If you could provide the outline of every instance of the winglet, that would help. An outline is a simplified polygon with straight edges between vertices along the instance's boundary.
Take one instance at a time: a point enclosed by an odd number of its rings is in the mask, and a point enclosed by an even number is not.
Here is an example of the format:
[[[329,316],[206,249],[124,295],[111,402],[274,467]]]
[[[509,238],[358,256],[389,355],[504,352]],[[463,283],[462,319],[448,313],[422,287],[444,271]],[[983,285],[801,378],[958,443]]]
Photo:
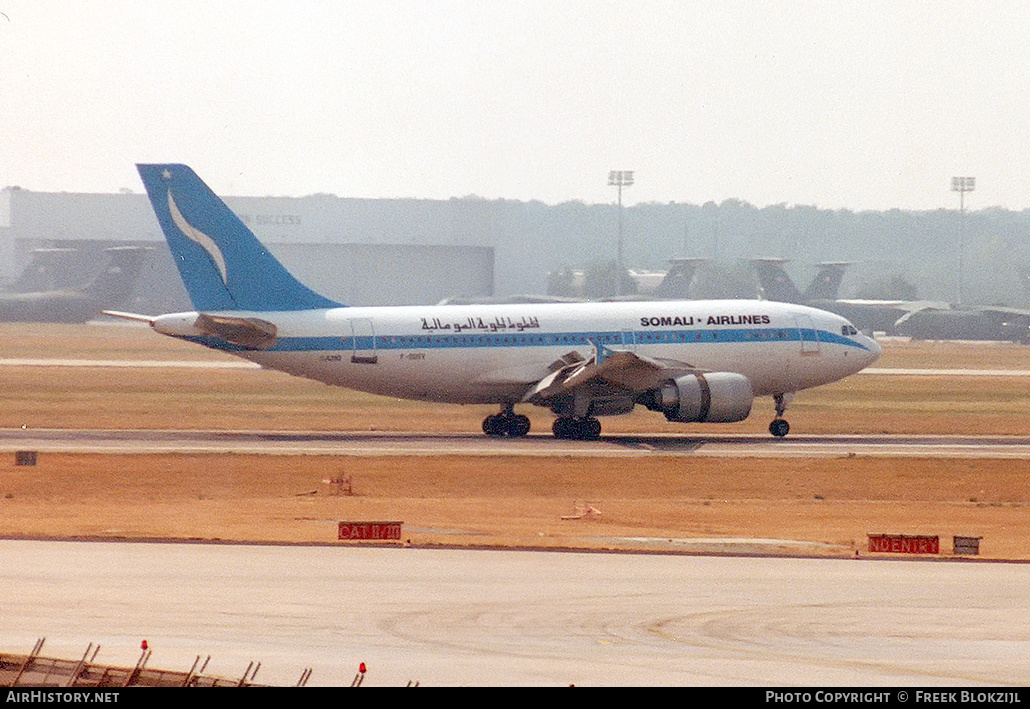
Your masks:
[[[251,231],[205,183],[187,166],[174,164],[139,164],[138,170],[191,300],[198,311],[277,311],[318,309],[340,307],[337,303],[314,292],[296,280],[260,242]]]

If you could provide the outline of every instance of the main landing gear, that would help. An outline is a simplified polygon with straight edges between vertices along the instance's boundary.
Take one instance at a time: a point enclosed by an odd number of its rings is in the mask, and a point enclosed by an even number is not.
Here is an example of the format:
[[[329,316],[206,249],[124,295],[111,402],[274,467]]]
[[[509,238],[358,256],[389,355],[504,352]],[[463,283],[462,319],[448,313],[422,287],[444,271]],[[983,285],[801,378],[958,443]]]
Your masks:
[[[555,437],[559,439],[588,440],[596,440],[600,437],[601,425],[597,418],[589,417],[576,417],[564,416],[555,419],[552,429]]]
[[[769,426],[769,431],[774,437],[781,438],[785,437],[789,431],[789,423],[782,417],[789,402],[793,396],[792,394],[778,394],[773,397],[776,408],[776,416]]]
[[[527,435],[531,426],[529,418],[524,415],[518,415],[514,413],[512,405],[508,405],[498,414],[487,416],[483,421],[482,427],[485,434],[494,437],[523,437]]]

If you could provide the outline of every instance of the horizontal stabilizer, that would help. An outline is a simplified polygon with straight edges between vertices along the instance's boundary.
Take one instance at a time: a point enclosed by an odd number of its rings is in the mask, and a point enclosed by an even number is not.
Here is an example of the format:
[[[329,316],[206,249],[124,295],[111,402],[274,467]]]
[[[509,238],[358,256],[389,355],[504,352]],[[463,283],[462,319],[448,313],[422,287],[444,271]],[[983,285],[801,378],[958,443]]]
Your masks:
[[[157,316],[150,316],[124,312],[104,310],[103,314],[116,318],[148,323],[156,332],[173,337],[216,337],[236,345],[249,349],[269,349],[277,343],[277,328],[275,324],[258,318],[245,318],[203,313],[180,313]]]
[[[231,343],[244,347],[254,349],[267,349],[275,345],[277,340],[277,328],[273,323],[255,318],[241,318],[213,315],[201,313],[193,325],[204,334],[219,337]]]
[[[156,318],[153,316],[109,310],[102,310],[101,314],[120,319],[142,322],[152,325]]]

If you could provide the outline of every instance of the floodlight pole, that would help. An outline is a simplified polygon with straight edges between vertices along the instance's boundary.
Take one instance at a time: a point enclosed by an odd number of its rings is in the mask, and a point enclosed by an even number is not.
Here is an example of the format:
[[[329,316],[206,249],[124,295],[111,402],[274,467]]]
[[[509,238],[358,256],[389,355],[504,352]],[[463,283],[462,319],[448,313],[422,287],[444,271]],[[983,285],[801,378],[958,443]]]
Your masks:
[[[964,266],[965,234],[965,219],[964,194],[975,190],[975,177],[952,177],[951,184],[951,191],[960,193],[960,225],[957,284],[958,292],[958,300],[957,304],[961,305],[964,301]]]
[[[634,171],[610,171],[608,185],[618,187],[618,227],[617,260],[616,295],[622,297],[622,277],[625,271],[623,253],[623,221],[622,194],[623,188],[634,185]]]

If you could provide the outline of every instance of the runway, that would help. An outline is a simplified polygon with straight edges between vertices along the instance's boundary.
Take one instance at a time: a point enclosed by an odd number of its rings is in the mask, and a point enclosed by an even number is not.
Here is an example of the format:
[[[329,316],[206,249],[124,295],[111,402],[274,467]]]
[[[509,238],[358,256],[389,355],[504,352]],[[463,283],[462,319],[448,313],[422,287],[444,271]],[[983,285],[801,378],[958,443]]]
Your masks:
[[[770,457],[774,458],[874,456],[975,458],[982,459],[1030,459],[1030,436],[861,435],[792,435],[780,440],[769,436],[700,434],[678,435],[606,435],[596,441],[557,440],[548,434],[532,434],[524,438],[490,438],[480,434],[429,434],[422,432],[377,432],[355,431],[327,432],[180,430],[16,429],[0,429],[0,451],[33,450],[43,452],[80,453],[246,453],[272,455],[341,455],[358,456],[415,455],[627,457],[656,456]]]
[[[97,662],[134,666],[143,638],[154,652],[147,667],[187,671],[197,656],[212,656],[206,674],[239,678],[250,662],[262,662],[256,682],[292,685],[307,666],[313,668],[311,685],[348,685],[361,661],[369,666],[365,686],[443,685],[910,686],[1028,685],[1029,566],[978,562],[834,560],[535,552],[224,545],[0,541],[1,646],[26,653],[41,635],[47,638],[46,652],[79,658],[89,642],[101,644]]]

